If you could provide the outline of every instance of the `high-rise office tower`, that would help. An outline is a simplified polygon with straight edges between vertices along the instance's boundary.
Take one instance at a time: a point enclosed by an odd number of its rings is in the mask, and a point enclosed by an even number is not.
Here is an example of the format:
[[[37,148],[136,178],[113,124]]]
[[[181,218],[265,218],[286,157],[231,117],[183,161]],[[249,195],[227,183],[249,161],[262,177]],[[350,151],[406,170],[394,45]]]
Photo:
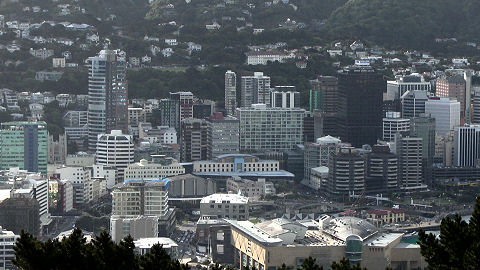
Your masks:
[[[300,93],[297,91],[295,86],[275,86],[271,93],[271,107],[288,108],[296,108],[300,107]]]
[[[469,124],[472,123],[473,111],[472,104],[473,84],[473,70],[465,70],[463,74],[465,82],[465,111],[465,123]]]
[[[194,98],[193,93],[189,92],[176,92],[174,93],[170,93],[170,99],[178,102],[179,112],[179,117],[178,121],[180,122],[185,119],[192,118],[193,116],[193,110]]]
[[[373,145],[382,134],[382,111],[383,93],[386,85],[382,74],[369,67],[359,67],[355,66],[346,69],[338,75],[338,131],[335,136],[339,135],[340,139],[345,142],[349,142],[355,147],[360,147],[365,144]]]
[[[328,166],[329,159],[338,151],[341,141],[337,138],[330,136],[323,136],[325,137],[318,138],[315,143],[309,143],[305,144],[304,157],[304,179],[310,182],[311,169],[322,166]]]
[[[423,160],[423,138],[411,137],[403,134],[397,133],[395,137],[395,145],[396,147],[395,152],[399,158],[400,161],[399,166],[399,170],[401,178],[400,187],[403,189],[415,188],[421,186],[423,183],[423,166],[422,168]]]
[[[229,115],[234,115],[237,107],[236,94],[236,76],[235,72],[228,70],[225,74],[225,106],[226,114]]]
[[[322,133],[323,132],[321,124],[323,122],[315,122],[315,113],[309,112],[311,111],[306,111],[304,116],[303,119],[303,141],[304,143],[311,142],[315,142],[315,139],[323,136]],[[317,136],[319,137],[315,137],[315,134],[319,135]]]
[[[400,112],[387,112],[385,118],[383,118],[383,140],[389,142],[389,141],[393,141],[396,133],[399,132],[403,132],[407,131],[407,133],[410,129],[410,119],[402,118],[400,116]]]
[[[329,162],[329,175],[327,188],[331,196],[338,197],[346,197],[352,194],[361,195],[365,190],[365,173],[366,167],[364,158],[352,147],[342,147],[337,154],[333,155]]]
[[[480,125],[468,125],[470,126],[455,127],[454,134],[454,166],[461,167],[479,167],[480,143]]]
[[[472,105],[473,109],[472,116],[472,123],[476,124],[480,124],[480,77],[474,76],[472,79],[472,92],[473,90]]]
[[[405,76],[397,76],[396,81],[387,81],[387,90],[384,94],[383,99],[383,106],[384,112],[391,111],[401,111],[401,97],[408,91],[423,91],[427,93],[431,91],[431,86],[430,82],[426,82],[422,76],[418,74],[413,74]]]
[[[237,115],[240,121],[240,151],[252,152],[259,151],[286,151],[294,149],[296,145],[303,143],[303,118],[306,110],[295,108],[269,108],[264,104],[255,104],[250,107],[237,109]]]
[[[338,129],[337,126],[337,122],[338,102],[337,98],[338,92],[338,78],[331,76],[318,76],[318,78],[310,81],[311,85],[310,95],[309,102],[309,111],[317,113],[318,119],[321,119],[322,127],[322,134],[335,136],[339,136],[341,134],[337,134]]]
[[[241,107],[248,107],[254,104],[261,103],[270,106],[270,94],[271,90],[270,87],[271,81],[269,76],[264,76],[263,72],[254,72],[254,76],[241,76]]]
[[[207,123],[205,119],[199,119],[190,118],[182,120],[181,124],[180,147],[181,162],[188,162],[208,159],[208,127]]]
[[[410,124],[410,137],[416,137],[423,139],[422,151],[423,149],[423,158],[427,167],[432,165],[435,154],[435,119],[427,115],[424,114],[417,117],[412,118]]]
[[[89,71],[88,100],[88,134],[89,150],[96,150],[97,135],[105,133],[109,133],[112,130],[121,130],[124,132],[128,132],[128,90],[126,76],[126,62],[124,58],[117,56],[115,52],[110,50],[102,50],[97,56],[87,58],[87,64]]]
[[[395,81],[387,81],[387,90],[385,100],[391,100],[400,99],[400,97],[404,95],[405,92],[410,91],[419,91],[430,92],[432,88],[430,82],[426,82],[422,76],[418,74],[413,74],[397,78]]]
[[[48,148],[47,142],[48,138],[47,131],[47,123],[42,121],[40,122],[9,122],[1,123],[0,136],[0,170],[6,170],[15,167],[32,172],[39,172],[47,174]]]
[[[452,75],[446,75],[439,78],[436,83],[436,96],[441,97],[447,97],[456,98],[457,101],[460,102],[460,119],[464,119],[465,114],[466,94],[466,82],[463,76],[458,74]]]
[[[207,119],[208,129],[208,159],[211,159],[220,155],[226,154],[239,153],[239,120],[232,116],[228,116],[224,117],[222,113],[216,112],[218,113],[213,114]]]
[[[425,113],[425,102],[428,100],[427,91],[419,90],[411,90],[404,93],[401,98],[402,118],[408,118],[417,117],[421,114]]]
[[[179,122],[180,124],[179,115],[180,110],[179,107],[179,102],[178,100],[168,99],[161,99],[159,103],[160,119],[160,124],[163,126],[174,127],[178,132],[179,128]]]
[[[127,167],[134,162],[134,146],[133,139],[132,135],[124,134],[119,130],[113,130],[108,134],[99,134],[97,140],[97,144],[96,160],[97,164],[103,165],[114,166],[117,170],[117,183],[122,181],[124,176],[124,172]]]
[[[460,126],[460,113],[461,107],[460,103],[456,100],[451,98],[447,98],[431,97],[425,104],[425,114],[429,115],[435,119],[436,125],[436,135],[444,135],[448,133],[452,130],[457,126]]]
[[[367,168],[366,177],[366,189],[367,193],[377,194],[381,192],[395,191],[399,188],[398,158],[395,154],[391,153],[389,146],[385,145],[374,145],[371,152],[366,155]]]
[[[336,112],[337,109],[336,104],[338,85],[338,78],[331,76],[318,76],[318,78],[310,81],[311,86],[309,104],[309,111],[319,110],[326,112]]]

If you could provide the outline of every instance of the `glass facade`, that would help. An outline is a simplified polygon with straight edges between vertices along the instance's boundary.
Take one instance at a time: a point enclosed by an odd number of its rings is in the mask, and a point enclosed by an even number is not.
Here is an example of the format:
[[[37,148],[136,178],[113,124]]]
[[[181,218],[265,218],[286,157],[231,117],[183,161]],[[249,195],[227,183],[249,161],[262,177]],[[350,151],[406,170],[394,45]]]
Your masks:
[[[346,238],[346,252],[345,256],[348,260],[354,264],[359,263],[361,262],[362,258],[362,252],[363,242],[361,238],[357,235],[351,235]]]
[[[30,172],[40,172],[46,174],[47,170],[48,149],[47,142],[48,137],[47,130],[47,126],[45,122],[7,122],[1,124],[0,137],[0,169],[7,170],[12,167],[18,167],[21,169],[27,170]]]
[[[294,149],[295,145],[303,143],[303,119],[305,112],[303,109],[269,108],[261,107],[241,108],[237,111],[240,122],[240,150],[249,152],[261,150],[276,151],[286,151]]]

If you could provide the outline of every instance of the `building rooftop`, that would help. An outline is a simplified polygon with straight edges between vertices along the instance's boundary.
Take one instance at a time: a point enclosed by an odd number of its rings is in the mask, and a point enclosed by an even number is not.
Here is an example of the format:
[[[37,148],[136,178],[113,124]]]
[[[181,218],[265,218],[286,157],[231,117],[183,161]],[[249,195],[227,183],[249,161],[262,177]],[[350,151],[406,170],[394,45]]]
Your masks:
[[[403,238],[403,233],[383,233],[364,241],[364,245],[371,246],[381,247],[385,247],[389,245],[391,243],[399,238]]]
[[[269,178],[274,177],[289,178],[293,178],[295,175],[287,171],[283,170],[279,170],[277,171],[273,171],[243,172],[193,172],[194,175],[206,177],[243,177],[247,178],[251,177],[260,178]]]
[[[328,135],[317,139],[316,142],[318,144],[336,144],[341,143],[341,140],[338,138]]]
[[[176,242],[169,238],[161,237],[154,237],[150,238],[141,238],[135,241],[134,242],[135,247],[141,249],[150,249],[153,245],[158,244],[162,245],[163,248],[168,249],[174,247],[178,247],[178,245]]]
[[[218,203],[216,204],[223,203],[244,204],[248,204],[248,197],[243,196],[238,194],[227,194],[217,193],[205,197],[199,202],[202,203]]]
[[[423,90],[409,90],[404,93],[401,98],[403,99],[404,98],[410,95],[414,95],[412,96],[416,99],[421,99],[426,100],[428,99],[427,92]]]
[[[323,229],[326,233],[331,235],[343,241],[346,241],[346,238],[351,235],[357,235],[364,240],[376,234],[378,230],[374,225],[363,219],[355,217],[346,216],[344,217],[339,217],[331,219],[328,225],[329,226]]]
[[[269,246],[278,246],[282,244],[283,240],[277,237],[273,237],[267,233],[260,229],[255,226],[252,222],[248,221],[227,220],[230,224],[232,226],[248,236],[251,237],[264,245]]]
[[[420,246],[416,244],[402,242],[393,247],[394,248],[420,248]]]
[[[168,186],[169,181],[168,177],[164,179],[147,179],[149,180],[141,179],[125,179],[123,183],[118,183],[120,184],[115,185],[115,188],[127,188],[140,185],[144,185],[145,187],[162,186]]]

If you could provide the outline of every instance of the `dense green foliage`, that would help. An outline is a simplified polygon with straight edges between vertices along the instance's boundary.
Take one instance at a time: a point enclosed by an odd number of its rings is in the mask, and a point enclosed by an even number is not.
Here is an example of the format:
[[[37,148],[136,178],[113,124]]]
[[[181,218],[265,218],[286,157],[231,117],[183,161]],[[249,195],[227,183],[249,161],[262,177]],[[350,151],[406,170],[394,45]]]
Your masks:
[[[400,1],[394,0],[351,0],[332,13],[327,23],[326,28],[331,38],[338,39],[344,38],[355,39],[360,39],[402,48],[430,48],[434,43],[436,38],[457,38],[461,40],[477,40],[480,29],[478,13],[480,9],[480,2],[473,0],[404,0]]]
[[[47,104],[45,104],[44,109],[43,122],[44,120],[47,124],[48,134],[53,135],[54,139],[58,139],[59,134],[63,134],[64,130],[64,125],[63,121],[64,109],[60,108],[59,103],[59,102],[55,100]]]
[[[33,269],[66,269],[70,270],[83,269],[107,269],[118,270],[123,269],[127,270],[140,269],[163,269],[167,270],[182,269],[188,269],[188,267],[180,264],[177,260],[173,260],[167,252],[159,245],[154,245],[148,253],[143,256],[136,255],[134,251],[135,246],[131,237],[128,237],[118,243],[113,242],[110,236],[107,232],[103,232],[88,244],[80,229],[74,229],[71,235],[60,240],[49,240],[45,242],[41,242],[28,233],[22,232],[14,247],[15,253],[14,264],[22,269],[28,270]]]
[[[421,252],[429,266],[430,270],[463,269],[477,269],[480,265],[480,196],[477,198],[473,214],[469,222],[463,221],[458,214],[453,218],[448,217],[442,220],[440,230],[440,235],[438,238],[431,234],[426,234],[423,230],[419,234],[419,241],[421,248]]]

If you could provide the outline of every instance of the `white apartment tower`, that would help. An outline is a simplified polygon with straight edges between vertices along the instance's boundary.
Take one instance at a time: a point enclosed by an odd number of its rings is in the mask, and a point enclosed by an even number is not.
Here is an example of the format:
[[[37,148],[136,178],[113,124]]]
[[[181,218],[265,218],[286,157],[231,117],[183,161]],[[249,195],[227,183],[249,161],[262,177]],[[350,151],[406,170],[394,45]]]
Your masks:
[[[89,70],[88,79],[88,138],[90,150],[96,150],[97,135],[107,133],[113,130],[121,130],[127,133],[128,119],[128,93],[126,77],[126,63],[124,57],[117,56],[115,52],[110,50],[101,50],[98,56],[88,58],[86,63]]]
[[[236,97],[236,75],[234,71],[228,70],[225,74],[225,106],[226,114],[229,115],[234,115],[237,106]]]
[[[410,130],[410,119],[402,118],[400,116],[400,112],[387,112],[385,118],[383,118],[383,140],[386,141],[393,141],[396,133],[401,132],[409,132]]]
[[[254,104],[261,103],[270,106],[270,95],[271,91],[270,84],[271,86],[271,81],[269,76],[264,76],[263,72],[254,72],[254,76],[241,76],[241,107],[248,107]]]
[[[119,180],[123,180],[125,170],[130,164],[134,162],[134,146],[133,139],[131,135],[124,134],[119,130],[113,130],[108,134],[102,134],[98,135],[96,158],[97,164],[112,166],[116,167],[118,171],[118,175],[117,176]]]
[[[0,270],[10,269],[14,269],[14,265],[13,265],[12,261],[15,257],[14,246],[16,241],[19,237],[19,235],[16,235],[11,231],[4,230],[0,225]]]

